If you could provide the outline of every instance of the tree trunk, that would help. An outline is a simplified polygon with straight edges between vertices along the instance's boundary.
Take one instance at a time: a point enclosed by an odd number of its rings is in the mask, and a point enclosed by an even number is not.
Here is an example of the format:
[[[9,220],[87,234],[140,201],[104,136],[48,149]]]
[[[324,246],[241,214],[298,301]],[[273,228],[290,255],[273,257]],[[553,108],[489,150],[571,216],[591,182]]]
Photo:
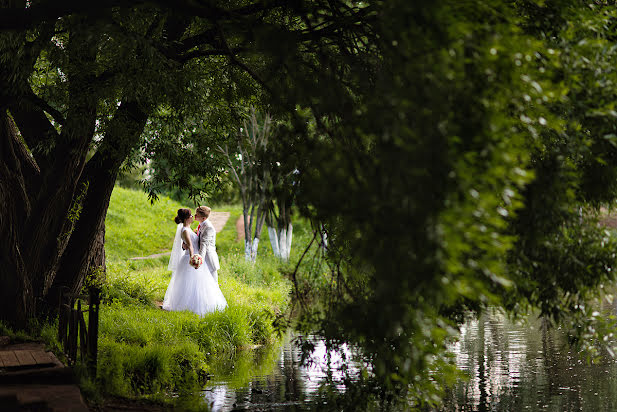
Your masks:
[[[260,239],[261,233],[265,219],[265,208],[262,200],[262,204],[257,207],[256,215],[251,217],[251,223],[254,219],[255,223],[254,234],[250,234],[252,240],[250,245],[246,245],[245,254],[248,249],[249,254],[250,252],[249,258],[251,262],[255,262],[257,256],[258,246]],[[253,211],[255,209],[253,206]]]
[[[148,116],[136,103],[124,102],[120,106],[116,113],[112,124],[104,140],[105,144],[99,150],[89,161],[80,184],[88,191],[81,205],[81,212],[76,226],[52,287],[45,299],[47,310],[53,314],[56,307],[61,289],[67,289],[75,294],[81,290],[85,277],[99,270],[105,271],[105,254],[104,250],[105,232],[105,221],[110,199],[118,173],[123,161],[138,142]]]
[[[47,156],[43,154],[38,155],[49,165],[41,175],[41,190],[37,193],[28,193],[33,202],[33,211],[26,221],[22,244],[28,256],[26,269],[32,275],[32,285],[37,305],[44,299],[55,278],[63,255],[79,217],[79,212],[84,195],[84,186],[77,188],[86,163],[89,148],[95,130],[98,96],[96,92],[84,93],[85,86],[93,84],[95,75],[92,63],[96,60],[96,36],[80,33],[70,36],[67,47],[70,64],[67,69],[68,89],[68,101],[66,118],[60,134],[51,147]],[[89,23],[88,18],[79,18],[81,24]],[[33,313],[37,313],[36,306]]]
[[[268,231],[273,252],[275,256],[285,261],[289,260],[290,253],[292,241],[293,226],[290,222],[286,227],[279,227],[275,228],[268,225]]]
[[[81,145],[77,144],[60,159],[56,159],[49,173],[41,173],[12,120],[4,109],[0,115],[2,169],[0,175],[3,196],[2,203],[4,219],[0,226],[0,230],[6,237],[6,244],[2,246],[3,282],[14,287],[3,285],[0,299],[9,306],[0,316],[14,326],[24,327],[28,319],[33,317],[37,312],[37,306],[54,276],[61,256],[68,241],[74,220],[70,212],[76,181],[74,177],[79,175],[86,157],[79,152]],[[32,193],[31,189],[33,180],[39,182],[42,190]],[[69,135],[83,129],[69,127],[67,133]]]
[[[2,238],[0,245],[0,262],[3,271],[0,277],[0,317],[14,326],[24,327],[28,319],[36,315],[38,303],[51,283],[75,221],[70,213],[77,181],[84,166],[96,116],[96,101],[82,98],[78,86],[71,82],[89,81],[90,72],[82,70],[77,78],[71,71],[68,98],[71,108],[60,135],[52,128],[41,127],[40,119],[45,119],[46,126],[50,125],[41,109],[29,107],[23,104],[31,92],[27,77],[34,60],[28,53],[15,53],[11,48],[14,43],[7,38],[17,41],[23,33],[3,33],[0,59],[10,58],[11,65],[1,65],[0,72],[0,206],[2,210],[0,221],[0,231]],[[51,136],[55,143],[37,153],[36,161],[29,148]],[[71,51],[81,50],[83,42],[91,40],[74,35],[67,44]],[[84,58],[95,58],[96,51],[93,57],[87,53],[71,54],[76,65]],[[6,110],[14,108],[20,113],[14,119]],[[24,134],[20,133],[22,123]]]
[[[39,316],[41,307],[53,317],[59,291],[64,287],[73,292],[79,291],[87,273],[104,266],[105,217],[118,171],[127,156],[137,145],[147,117],[148,102],[141,100],[141,105],[123,101],[111,121],[105,123],[105,135],[93,157],[88,160],[97,120],[97,107],[101,103],[102,83],[96,72],[101,32],[82,29],[96,23],[90,16],[77,14],[63,21],[63,29],[70,33],[63,45],[63,79],[66,83],[60,111],[35,94],[28,81],[41,50],[54,33],[55,20],[43,24],[35,41],[26,42],[26,32],[0,33],[0,60],[11,62],[0,66],[0,209],[0,319],[22,329],[29,319]],[[170,17],[165,23],[169,41],[179,38],[190,21],[189,17],[175,19]],[[24,9],[26,2],[22,0],[0,0],[1,6]]]
[[[55,159],[51,168],[45,175],[41,173],[5,109],[0,114],[0,204],[4,212],[0,216],[0,268],[0,318],[19,328],[26,326],[28,320],[42,314],[53,317],[57,309],[59,291],[65,288],[72,293],[81,290],[85,276],[96,268],[104,267],[104,222],[110,198],[120,166],[127,155],[138,143],[147,115],[135,103],[123,103],[117,111],[101,146],[84,168],[87,145],[76,145],[60,159]],[[82,140],[90,141],[92,129],[86,124],[78,124],[73,130],[67,125],[62,132],[70,135],[80,135]],[[39,180],[42,188],[41,192],[29,193],[25,176],[30,180]]]
[[[328,248],[328,233],[325,226],[322,224],[320,224],[320,230],[319,230],[321,241],[321,246],[324,251]]]
[[[0,208],[4,211],[0,215],[0,260],[0,282],[2,286],[0,290],[0,315],[12,325],[25,325],[28,318],[34,314],[34,297],[31,274],[27,270],[21,242],[23,234],[23,215],[29,213],[30,204],[26,191],[22,171],[26,165],[24,163],[25,157],[19,155],[19,139],[15,129],[5,109],[0,109]]]
[[[115,180],[110,178],[105,180],[94,178],[88,182],[87,194],[82,204],[82,210],[76,226],[71,236],[69,244],[62,258],[61,264],[51,287],[45,297],[45,311],[48,316],[54,316],[61,290],[67,291],[71,293],[77,293],[81,290],[86,275],[93,272],[94,268],[105,268],[104,253],[104,222]]]
[[[245,244],[245,261],[251,261],[252,241],[252,235],[250,225],[248,207],[246,200],[242,199],[245,204],[243,208],[243,220],[244,224]]]
[[[255,262],[261,233],[265,219],[265,209],[262,205],[256,208],[253,204],[250,215],[248,214],[248,210],[245,209],[244,213],[245,231],[245,260]],[[255,225],[254,234],[252,229],[253,225],[254,221]]]
[[[289,260],[292,241],[293,227],[290,222],[287,226],[279,229],[279,240],[281,255],[281,259],[285,261]]]
[[[280,259],[280,251],[279,246],[278,235],[277,230],[273,227],[267,224],[267,228],[273,253],[275,257],[279,257]]]
[[[292,241],[293,227],[291,221],[291,208],[292,196],[288,196],[288,192],[284,192],[276,198],[276,202],[272,201],[268,207],[269,211],[267,218],[268,229],[274,255],[284,261],[288,261],[289,259]],[[278,207],[278,215],[275,213]]]
[[[250,261],[254,263],[256,260],[257,253],[258,249],[259,240],[261,240],[257,237],[254,237],[252,241],[250,251]]]

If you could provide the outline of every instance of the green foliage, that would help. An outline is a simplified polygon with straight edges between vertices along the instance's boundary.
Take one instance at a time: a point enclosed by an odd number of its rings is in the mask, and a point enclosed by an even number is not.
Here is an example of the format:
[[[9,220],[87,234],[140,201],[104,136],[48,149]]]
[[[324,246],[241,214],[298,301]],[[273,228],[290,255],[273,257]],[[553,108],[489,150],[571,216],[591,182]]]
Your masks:
[[[205,376],[204,365],[204,356],[194,344],[187,343],[172,345],[168,345],[163,342],[151,344],[143,347],[111,341],[105,337],[100,340],[100,359],[102,367],[98,374],[98,379],[104,392],[127,396],[133,396],[137,394],[155,394],[164,391],[189,391],[197,389],[204,383]]]
[[[106,279],[104,269],[101,265],[97,267],[90,267],[89,272],[84,280],[83,289],[82,287],[83,293],[90,293],[86,292],[91,288],[95,288],[100,290],[104,287]]]
[[[212,358],[209,362],[209,373],[218,378],[224,378],[227,385],[232,388],[241,390],[247,386],[256,376],[265,377],[271,376],[275,371],[277,357],[280,357],[280,346],[276,344],[258,347],[252,350],[247,350],[239,351],[228,357],[218,357]]]
[[[122,302],[126,304],[130,304],[136,301],[145,304],[153,304],[154,300],[164,294],[166,286],[158,276],[155,281],[144,272],[136,276],[132,274],[134,272],[125,265],[115,265],[108,268],[108,279],[103,289],[103,301],[115,301]]]
[[[84,183],[80,189],[78,194],[75,199],[68,213],[67,218],[71,223],[72,226],[79,220],[80,212],[81,214],[83,202],[89,188],[89,183]],[[66,236],[70,236],[69,232]]]
[[[444,388],[458,377],[446,353],[449,342],[457,336],[457,324],[469,310],[477,312],[495,304],[522,316],[535,307],[554,321],[572,326],[574,340],[586,337],[600,344],[599,334],[587,334],[582,326],[593,320],[586,304],[601,285],[614,279],[617,245],[591,218],[594,208],[615,198],[614,98],[615,94],[613,28],[616,20],[611,7],[591,7],[574,2],[442,2],[430,4],[399,1],[379,4],[380,12],[376,25],[379,58],[360,48],[375,76],[351,75],[353,86],[372,92],[355,94],[353,104],[333,109],[328,102],[307,104],[311,111],[298,111],[298,129],[310,136],[298,158],[310,159],[302,167],[301,212],[326,228],[329,271],[296,272],[294,303],[301,307],[299,326],[303,331],[316,330],[335,345],[344,341],[360,346],[374,374],[361,383],[383,408],[431,407],[437,405]],[[607,330],[609,325],[599,326],[594,331]]]
[[[233,278],[223,281],[225,274],[220,272],[223,292],[227,298],[229,306],[225,311],[208,314],[201,318],[191,312],[167,312],[153,306],[151,301],[144,302],[143,295],[139,294],[134,298],[127,296],[122,299],[115,299],[102,306],[100,324],[99,369],[98,379],[102,381],[104,391],[115,395],[132,396],[143,394],[151,395],[162,390],[193,390],[198,383],[203,384],[204,371],[210,373],[207,364],[219,357],[235,353],[240,349],[249,348],[256,344],[272,344],[276,336],[272,323],[273,313],[284,310],[287,298],[287,288],[281,283],[276,290],[273,286],[250,286]],[[135,283],[143,282],[148,275],[133,273]],[[155,298],[162,299],[163,289]],[[150,275],[152,282],[156,283],[156,276]],[[108,287],[112,290],[116,282]],[[130,279],[124,283],[131,285]],[[186,354],[184,358],[178,354]]]
[[[552,113],[560,122],[557,126],[549,123],[540,133],[537,145],[533,146],[531,164],[536,179],[523,190],[525,207],[512,222],[512,228],[518,239],[510,255],[510,271],[515,281],[515,292],[505,306],[512,308],[521,308],[528,302],[556,321],[563,321],[574,333],[572,339],[591,350],[590,341],[601,342],[601,339],[589,339],[585,342],[583,325],[594,321],[590,313],[582,310],[602,286],[614,278],[612,269],[616,259],[617,245],[614,238],[597,225],[596,210],[600,205],[614,201],[617,190],[617,151],[610,139],[615,130],[613,104],[616,78],[613,69],[617,57],[612,37],[612,28],[617,16],[612,9],[599,6],[597,10],[565,1],[558,10],[553,4],[535,8],[524,17],[535,20],[537,29],[557,32],[544,46],[542,69],[546,69],[546,78],[558,92],[559,99],[545,101]],[[561,23],[556,27],[555,19]]]
[[[135,190],[139,189],[143,186],[141,182],[144,178],[144,175],[147,169],[147,165],[136,165],[132,167],[127,167],[123,170],[121,170],[116,181],[116,185],[127,189],[131,189]]]
[[[208,189],[204,189],[200,196],[191,199],[188,194],[182,189],[177,187],[173,187],[161,192],[179,203],[196,207],[200,205],[208,205],[215,208],[229,204],[239,203],[240,199],[239,191],[231,181],[228,175],[223,174],[218,181],[216,186],[204,186]],[[197,187],[199,183],[191,183]]]
[[[64,359],[62,352],[62,347],[58,339],[58,327],[57,322],[37,322],[33,321],[26,329],[18,330],[13,329],[4,322],[0,322],[0,336],[6,336],[10,338],[11,343],[34,342],[44,342],[47,350],[51,350],[60,359]]]

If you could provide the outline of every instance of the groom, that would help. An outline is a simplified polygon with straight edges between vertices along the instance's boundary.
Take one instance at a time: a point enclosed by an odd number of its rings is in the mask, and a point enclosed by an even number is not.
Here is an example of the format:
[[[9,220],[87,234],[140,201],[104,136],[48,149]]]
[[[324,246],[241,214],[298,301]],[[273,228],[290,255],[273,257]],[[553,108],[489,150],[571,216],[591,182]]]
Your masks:
[[[195,219],[200,222],[197,231],[199,246],[199,253],[202,257],[204,262],[212,274],[215,281],[218,283],[218,276],[217,272],[220,268],[219,259],[216,250],[216,232],[214,227],[208,219],[211,209],[206,206],[199,206],[195,212]]]

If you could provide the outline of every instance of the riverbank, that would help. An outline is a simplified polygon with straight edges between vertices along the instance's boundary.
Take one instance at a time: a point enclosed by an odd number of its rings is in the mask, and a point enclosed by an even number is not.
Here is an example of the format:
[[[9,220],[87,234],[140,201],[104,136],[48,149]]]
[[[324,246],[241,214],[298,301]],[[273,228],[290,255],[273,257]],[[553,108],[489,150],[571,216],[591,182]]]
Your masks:
[[[178,208],[183,206],[165,197],[151,207],[144,193],[116,187],[112,196],[106,226],[107,279],[103,287],[103,302],[100,313],[98,369],[96,379],[84,380],[82,387],[84,395],[94,408],[104,408],[110,402],[144,402],[149,405],[177,405],[181,401],[183,409],[198,409],[204,406],[202,399],[192,399],[188,394],[199,390],[213,375],[218,360],[256,346],[267,346],[277,342],[278,335],[273,326],[274,318],[286,311],[289,300],[290,282],[280,273],[288,266],[278,261],[271,253],[265,229],[257,262],[253,264],[244,261],[244,243],[237,240],[235,223],[241,215],[241,207],[234,206],[215,208],[218,212],[229,212],[229,219],[217,235],[217,247],[220,259],[219,284],[229,306],[224,311],[208,314],[202,318],[189,312],[166,312],[157,305],[162,301],[171,273],[167,270],[168,256],[163,255],[149,259],[133,260],[134,256],[146,256],[165,252],[171,244],[176,226],[172,220]],[[305,229],[300,225],[293,230],[297,241],[302,241]]]

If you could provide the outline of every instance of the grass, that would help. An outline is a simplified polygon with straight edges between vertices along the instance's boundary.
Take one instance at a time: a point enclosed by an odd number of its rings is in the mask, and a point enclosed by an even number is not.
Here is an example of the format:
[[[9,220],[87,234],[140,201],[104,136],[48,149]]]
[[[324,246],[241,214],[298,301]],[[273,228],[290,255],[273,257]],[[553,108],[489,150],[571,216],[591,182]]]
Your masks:
[[[112,194],[106,220],[106,254],[109,262],[123,261],[131,257],[153,254],[168,250],[175,234],[176,225],[173,220],[178,209],[183,206],[166,197],[162,197],[154,205],[150,205],[146,194],[140,191],[116,187]]]
[[[251,362],[257,356],[245,349],[261,345],[275,344],[278,336],[272,323],[276,315],[285,311],[289,302],[290,283],[281,273],[289,269],[291,264],[283,264],[272,255],[266,229],[263,235],[256,264],[244,261],[244,243],[236,240],[235,222],[241,215],[241,206],[220,206],[215,211],[228,211],[232,215],[223,230],[217,234],[217,247],[221,263],[219,283],[229,308],[200,317],[190,312],[169,312],[161,310],[156,303],[162,301],[171,273],[167,270],[168,256],[144,260],[129,260],[135,256],[145,256],[170,250],[176,226],[172,220],[181,204],[164,197],[151,206],[146,195],[139,191],[116,187],[112,195],[106,223],[107,278],[103,291],[103,304],[100,312],[99,357],[96,387],[105,396],[151,399],[161,403],[176,399],[169,394],[194,391],[203,385],[208,375],[222,371],[219,360],[235,356],[246,371],[242,373],[235,372],[235,383],[240,386],[250,375]],[[296,244],[307,241],[310,231],[307,225],[300,223],[293,226]],[[260,357],[274,357],[274,351],[265,349]],[[296,248],[296,260],[301,251],[301,246]]]

